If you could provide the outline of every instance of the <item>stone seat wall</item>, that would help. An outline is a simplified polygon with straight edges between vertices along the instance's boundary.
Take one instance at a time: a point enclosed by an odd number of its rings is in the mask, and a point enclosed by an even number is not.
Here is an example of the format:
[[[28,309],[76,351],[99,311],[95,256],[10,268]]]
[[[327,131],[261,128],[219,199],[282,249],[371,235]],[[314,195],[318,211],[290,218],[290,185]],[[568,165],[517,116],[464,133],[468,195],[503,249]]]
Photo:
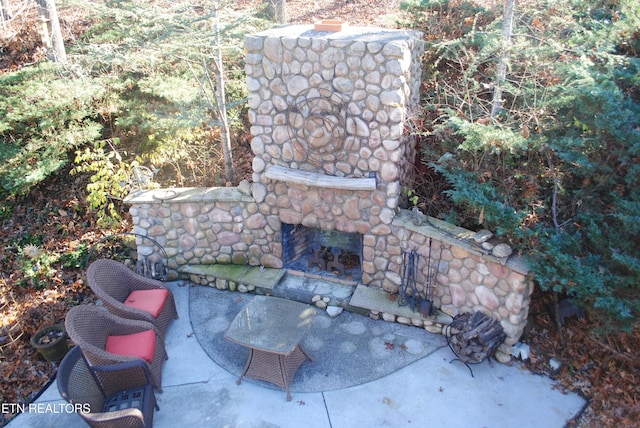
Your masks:
[[[363,253],[369,262],[363,262],[363,284],[397,294],[401,285],[403,252],[414,249],[420,255],[417,274],[418,292],[424,296],[429,271],[434,272],[432,300],[436,308],[451,316],[464,312],[481,311],[499,320],[508,337],[500,349],[502,357],[508,356],[512,345],[518,341],[526,324],[533,283],[529,277],[526,263],[519,257],[497,258],[470,242],[472,232],[432,218],[427,224],[416,226],[407,211],[399,210],[393,219],[387,235],[365,235],[363,239]],[[224,264],[239,264],[282,268],[281,224],[278,218],[261,213],[260,206],[251,195],[250,184],[245,183],[239,188],[199,188],[151,190],[127,198],[133,220],[135,233],[153,238],[161,244],[168,255],[169,279],[179,279],[181,267],[189,266]],[[152,259],[158,249],[141,240],[138,244],[138,253]]]
[[[130,214],[132,215],[135,233],[151,237],[163,246],[168,256],[169,279],[177,279],[179,267],[191,265],[228,264],[246,264],[254,266],[262,265],[272,267],[281,267],[282,248],[279,240],[281,223],[272,217],[266,216],[260,212],[259,206],[248,190],[242,191],[238,188],[178,188],[170,189],[152,190],[135,194],[124,200],[131,205]],[[138,245],[138,254],[153,259],[153,252],[158,250],[141,240]]]

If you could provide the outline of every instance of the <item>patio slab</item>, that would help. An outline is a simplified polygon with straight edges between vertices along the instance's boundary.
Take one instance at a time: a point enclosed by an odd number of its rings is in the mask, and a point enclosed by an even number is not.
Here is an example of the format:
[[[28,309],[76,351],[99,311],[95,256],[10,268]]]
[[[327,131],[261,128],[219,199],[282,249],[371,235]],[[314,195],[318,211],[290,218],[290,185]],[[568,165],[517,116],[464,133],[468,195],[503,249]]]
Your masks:
[[[316,308],[316,315],[301,343],[302,348],[314,358],[313,362],[303,362],[290,385],[295,400],[296,392],[318,392],[340,389],[368,382],[383,377],[424,357],[447,345],[443,336],[430,333],[425,330],[396,323],[384,323],[361,315],[345,312],[333,319],[324,311]],[[224,334],[234,317],[255,298],[253,294],[224,291],[205,286],[193,286],[190,290],[190,316],[194,333],[202,347],[215,363],[237,376],[241,375],[249,354],[248,349],[225,339]],[[255,382],[267,388],[278,388],[270,384],[248,378],[242,382]]]
[[[533,374],[516,361],[509,365],[486,361],[473,367],[475,378],[463,364],[451,360],[455,357],[448,348],[442,348],[384,377],[346,388],[319,392],[294,392],[292,401],[287,402],[283,391],[245,381],[236,386],[236,376],[214,363],[203,350],[192,328],[189,303],[190,284],[173,281],[170,286],[175,296],[180,318],[172,323],[167,332],[166,345],[169,356],[163,367],[163,393],[157,395],[160,410],[155,412],[154,428],[170,428],[183,426],[220,428],[227,427],[340,428],[384,426],[394,428],[437,427],[452,428],[480,427],[505,428],[563,428],[568,420],[580,414],[586,403],[580,396],[562,391],[550,378]],[[78,428],[86,426],[78,414],[61,411],[44,411],[47,407],[40,407],[40,412],[33,411],[22,414],[9,423],[8,428]],[[54,382],[35,402],[42,406],[65,405]],[[383,330],[393,324],[379,320],[379,328]]]

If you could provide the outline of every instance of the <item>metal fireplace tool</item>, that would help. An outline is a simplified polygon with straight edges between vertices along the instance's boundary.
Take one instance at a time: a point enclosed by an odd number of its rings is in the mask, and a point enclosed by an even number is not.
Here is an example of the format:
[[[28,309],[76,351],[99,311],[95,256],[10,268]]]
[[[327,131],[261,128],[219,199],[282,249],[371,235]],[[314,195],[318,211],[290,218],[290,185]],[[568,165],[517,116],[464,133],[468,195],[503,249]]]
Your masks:
[[[427,281],[424,299],[421,297],[417,288],[416,271],[419,265],[419,260],[420,256],[415,249],[403,252],[403,270],[402,281],[399,293],[399,306],[404,306],[409,305],[412,311],[416,313],[416,307],[420,314],[426,317],[432,316],[434,312],[433,302],[431,300],[433,276],[437,269],[432,269],[432,240],[430,237],[429,242],[429,258],[427,262]]]
[[[411,310],[415,312],[417,302],[419,298],[417,287],[415,270],[418,264],[419,255],[415,249],[408,251],[403,251],[403,269],[401,286],[399,292],[399,298],[398,302],[399,306],[403,306],[410,305]]]

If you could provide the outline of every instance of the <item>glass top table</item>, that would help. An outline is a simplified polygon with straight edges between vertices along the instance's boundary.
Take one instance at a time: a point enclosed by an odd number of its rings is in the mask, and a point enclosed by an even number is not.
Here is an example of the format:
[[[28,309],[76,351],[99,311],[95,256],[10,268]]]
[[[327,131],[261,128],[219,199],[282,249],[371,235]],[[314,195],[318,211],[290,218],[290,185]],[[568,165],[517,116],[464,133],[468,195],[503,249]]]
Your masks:
[[[308,331],[316,314],[316,309],[306,304],[279,298],[267,296],[255,296],[236,316],[225,333],[225,339],[250,349],[250,353],[243,372],[237,380],[238,385],[244,376],[250,377],[267,381],[285,388],[287,393],[287,400],[291,399],[289,388],[290,383],[300,365],[307,359],[313,361],[312,357],[302,350],[300,343]]]

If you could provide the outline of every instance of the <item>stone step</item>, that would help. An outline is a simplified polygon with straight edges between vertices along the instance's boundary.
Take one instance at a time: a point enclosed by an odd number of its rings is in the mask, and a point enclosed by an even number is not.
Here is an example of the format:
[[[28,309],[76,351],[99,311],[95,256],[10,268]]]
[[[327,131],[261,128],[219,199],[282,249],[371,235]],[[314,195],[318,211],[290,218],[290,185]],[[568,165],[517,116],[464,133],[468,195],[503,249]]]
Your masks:
[[[382,289],[374,287],[369,287],[361,284],[357,286],[350,300],[350,306],[366,310],[384,315],[386,314],[398,318],[406,319],[415,325],[423,325],[433,323],[437,323],[443,325],[448,325],[453,319],[449,316],[437,310],[434,316],[426,317],[416,311],[414,312],[409,305],[403,306],[398,305],[397,295],[389,293]]]
[[[178,271],[180,274],[187,275],[191,281],[203,285],[207,285],[222,289],[235,289],[239,287],[241,291],[252,291],[256,289],[262,289],[264,294],[268,294],[281,280],[286,273],[287,270],[245,265],[223,264],[212,264],[210,265],[189,265],[181,267]],[[242,290],[242,286],[248,289]]]
[[[209,265],[184,266],[179,269],[180,274],[187,275],[192,282],[222,289],[268,295],[323,307],[334,306],[342,308],[348,311],[375,317],[381,315],[383,319],[421,326],[436,324],[445,326],[451,322],[451,317],[439,311],[433,317],[425,317],[418,312],[412,311],[410,307],[398,305],[397,296],[375,287],[370,287],[360,284],[355,286],[348,282],[336,282],[283,269],[279,269],[228,264],[213,264]],[[324,302],[318,304],[318,299]]]
[[[179,269],[179,274],[188,276],[189,280],[197,284],[223,289],[267,295],[284,298],[318,306],[324,306],[324,303],[317,303],[318,296],[328,306],[337,306],[345,309],[349,309],[349,301],[355,289],[355,283],[348,281],[328,281],[322,278],[304,274],[300,272],[281,269],[253,267],[246,265],[222,264],[213,264],[209,265],[202,265],[184,266]],[[360,308],[354,308],[355,311],[360,312]]]

